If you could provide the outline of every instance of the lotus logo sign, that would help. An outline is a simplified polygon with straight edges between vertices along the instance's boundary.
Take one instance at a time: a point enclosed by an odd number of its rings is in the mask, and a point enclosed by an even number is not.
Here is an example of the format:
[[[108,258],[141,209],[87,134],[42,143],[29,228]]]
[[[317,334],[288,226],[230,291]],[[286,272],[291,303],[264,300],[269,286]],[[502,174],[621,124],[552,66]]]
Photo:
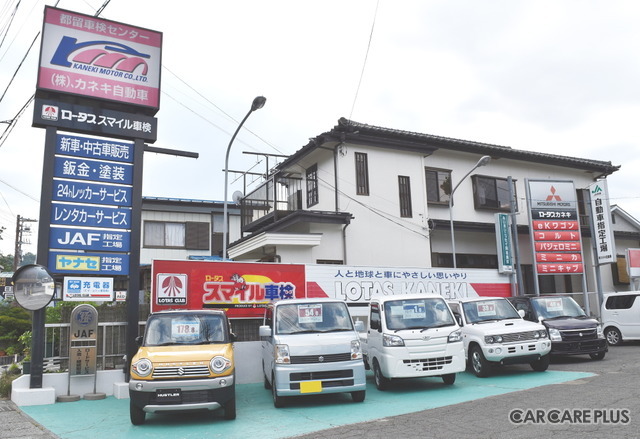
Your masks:
[[[175,274],[161,273],[157,275],[155,286],[156,294],[156,300],[158,305],[187,305],[187,274]]]

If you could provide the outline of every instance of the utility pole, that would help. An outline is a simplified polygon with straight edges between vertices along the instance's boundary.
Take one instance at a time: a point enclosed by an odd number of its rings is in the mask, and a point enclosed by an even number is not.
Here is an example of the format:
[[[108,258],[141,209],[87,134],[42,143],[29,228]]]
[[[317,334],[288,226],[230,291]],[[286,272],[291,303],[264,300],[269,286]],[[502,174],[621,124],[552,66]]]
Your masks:
[[[24,218],[19,215],[17,216],[16,233],[16,237],[14,254],[13,269],[13,273],[17,270],[22,258],[22,244],[29,243],[22,240],[25,234],[30,234],[31,231],[30,226],[23,224],[29,222],[36,222],[37,220],[32,219]]]

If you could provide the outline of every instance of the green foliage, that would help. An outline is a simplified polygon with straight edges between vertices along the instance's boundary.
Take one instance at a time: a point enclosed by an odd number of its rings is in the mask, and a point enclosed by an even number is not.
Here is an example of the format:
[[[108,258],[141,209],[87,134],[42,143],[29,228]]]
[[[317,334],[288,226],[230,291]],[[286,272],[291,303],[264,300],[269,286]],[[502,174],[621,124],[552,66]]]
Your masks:
[[[32,325],[30,312],[16,305],[0,306],[0,346],[5,346],[7,350],[11,348],[15,351],[22,352],[22,347],[19,341],[19,337],[27,331],[30,331]]]
[[[3,372],[0,378],[0,398],[7,398],[10,396],[11,390],[12,381],[20,375],[18,374],[6,372]]]
[[[13,255],[4,255],[0,252],[0,265],[4,267],[4,269],[0,271],[10,272],[13,271]]]
[[[24,255],[23,253],[21,265],[35,264],[36,259],[36,255],[30,252],[26,252]]]
[[[24,357],[23,361],[30,361],[30,352],[32,340],[32,331],[30,330],[26,331],[18,337],[18,341],[22,346],[23,353],[25,354],[25,359]]]

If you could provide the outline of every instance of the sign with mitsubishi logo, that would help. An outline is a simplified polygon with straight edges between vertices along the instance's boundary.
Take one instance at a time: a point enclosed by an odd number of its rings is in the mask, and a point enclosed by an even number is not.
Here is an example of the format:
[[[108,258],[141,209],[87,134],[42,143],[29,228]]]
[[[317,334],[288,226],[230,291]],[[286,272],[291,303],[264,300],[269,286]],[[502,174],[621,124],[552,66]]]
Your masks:
[[[577,196],[573,181],[531,180],[526,179],[526,183],[529,212],[529,222],[532,246],[534,256],[535,272],[539,275],[570,274],[580,274],[584,272]]]

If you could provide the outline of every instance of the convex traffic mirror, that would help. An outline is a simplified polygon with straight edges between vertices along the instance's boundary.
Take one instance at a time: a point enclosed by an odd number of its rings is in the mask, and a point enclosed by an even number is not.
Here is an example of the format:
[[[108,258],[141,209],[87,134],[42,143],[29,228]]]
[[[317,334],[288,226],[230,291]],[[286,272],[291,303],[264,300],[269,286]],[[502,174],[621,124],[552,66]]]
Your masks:
[[[29,264],[21,267],[15,272],[12,278],[14,294],[14,297],[20,306],[28,310],[35,311],[44,308],[50,303],[56,292],[56,287],[54,279],[44,266],[35,264]]]

